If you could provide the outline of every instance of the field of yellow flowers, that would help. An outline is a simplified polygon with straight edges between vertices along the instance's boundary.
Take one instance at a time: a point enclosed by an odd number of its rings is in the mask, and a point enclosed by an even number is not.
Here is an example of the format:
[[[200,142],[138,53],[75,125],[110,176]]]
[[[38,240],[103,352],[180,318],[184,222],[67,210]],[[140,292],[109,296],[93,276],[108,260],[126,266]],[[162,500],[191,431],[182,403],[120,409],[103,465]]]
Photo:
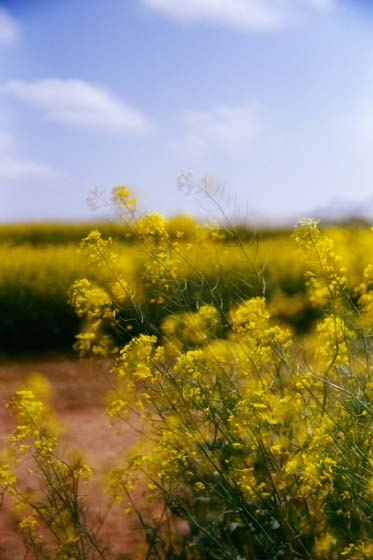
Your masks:
[[[304,219],[291,233],[273,232],[259,240],[243,241],[235,229],[203,225],[184,219],[171,231],[166,219],[159,214],[135,215],[134,202],[128,189],[120,187],[112,194],[126,221],[127,243],[105,238],[97,229],[89,233],[81,244],[77,263],[83,276],[74,280],[68,291],[68,302],[81,322],[74,347],[79,354],[106,360],[101,376],[107,387],[105,410],[112,430],[132,429],[135,436],[130,447],[123,438],[123,456],[119,452],[105,473],[106,492],[123,511],[123,527],[135,518],[143,531],[143,545],[131,558],[222,560],[337,559],[362,560],[373,558],[373,381],[372,358],[373,306],[373,232],[368,228],[320,228],[316,222]],[[99,474],[77,452],[70,454],[62,444],[48,400],[48,382],[33,378],[10,398],[8,406],[16,421],[0,461],[0,488],[18,513],[18,529],[31,556],[37,558],[79,559],[120,558],[105,538],[104,520],[87,517],[86,485]],[[26,486],[18,473],[26,466],[30,477]]]
[[[265,294],[272,316],[291,327],[297,335],[308,331],[323,311],[306,293],[305,280],[306,265],[299,255],[289,230],[261,230],[254,232],[242,227],[237,229],[202,226],[190,218],[181,216],[167,221],[167,231],[173,241],[177,241],[179,274],[183,277],[184,287],[176,299],[160,307],[149,294],[144,284],[148,271],[148,255],[133,230],[126,225],[105,223],[98,226],[104,240],[111,237],[121,273],[135,288],[138,298],[148,299],[148,306],[151,311],[154,334],[159,334],[161,321],[167,316],[187,307],[194,311],[200,302],[221,301],[225,312],[237,302],[252,296]],[[0,324],[0,355],[15,356],[57,351],[71,351],[79,325],[79,319],[68,302],[67,292],[75,279],[84,278],[100,281],[101,273],[96,266],[78,254],[80,240],[96,227],[91,224],[31,224],[0,226],[0,305],[2,313]],[[356,285],[366,266],[373,261],[373,252],[369,227],[328,228],[325,233],[335,241],[352,277],[350,285]],[[127,309],[126,326],[131,335],[142,332],[143,325]],[[122,327],[115,332],[121,342],[129,340]]]

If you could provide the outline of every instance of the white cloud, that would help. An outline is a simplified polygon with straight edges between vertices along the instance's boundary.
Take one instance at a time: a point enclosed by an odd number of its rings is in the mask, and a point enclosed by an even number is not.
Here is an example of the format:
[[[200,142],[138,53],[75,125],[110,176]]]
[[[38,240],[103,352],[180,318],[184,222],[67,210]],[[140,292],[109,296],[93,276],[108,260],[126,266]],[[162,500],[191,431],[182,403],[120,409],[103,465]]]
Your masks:
[[[0,7],[0,47],[12,45],[19,37],[20,33],[20,27],[15,18],[5,9]]]
[[[131,107],[102,87],[81,80],[67,79],[46,79],[32,82],[20,81],[8,81],[1,89],[5,92],[24,102],[36,107],[42,110],[47,120],[94,128],[113,130],[144,131],[150,127],[148,120],[141,112]]]
[[[261,108],[253,103],[239,106],[216,106],[207,111],[195,111],[187,113],[185,117],[185,134],[181,147],[188,156],[198,155],[202,156],[212,151],[221,155],[235,156],[244,155],[261,132],[263,126],[261,116]]]
[[[189,23],[208,22],[233,27],[263,30],[283,27],[291,23],[301,15],[305,9],[309,8],[319,11],[324,11],[333,7],[337,0],[143,0],[144,4],[150,8],[157,10],[167,16],[182,22]]]
[[[13,138],[10,134],[0,132],[0,180],[12,181],[20,179],[33,180],[33,179],[42,180],[50,179],[57,176],[57,172],[46,164],[29,159],[18,155],[15,150],[15,143]]]
[[[35,179],[39,179],[43,180],[50,179],[56,176],[56,173],[47,165],[33,161],[33,160],[16,157],[12,155],[0,155],[0,180],[12,180],[25,179],[30,180]]]
[[[264,0],[221,0],[185,0],[182,2],[179,0],[144,0],[146,5],[180,21],[191,23],[198,22],[209,22],[222,24],[237,27],[271,28],[283,25],[283,17],[280,12],[271,6],[271,2]]]

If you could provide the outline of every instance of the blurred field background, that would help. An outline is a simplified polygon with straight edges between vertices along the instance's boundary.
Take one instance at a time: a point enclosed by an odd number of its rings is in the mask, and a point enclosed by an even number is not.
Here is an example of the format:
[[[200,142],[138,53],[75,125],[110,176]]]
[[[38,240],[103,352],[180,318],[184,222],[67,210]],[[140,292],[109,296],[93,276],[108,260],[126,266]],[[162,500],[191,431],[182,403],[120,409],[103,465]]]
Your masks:
[[[125,226],[114,223],[93,224],[55,223],[0,225],[0,306],[1,310],[0,331],[0,354],[3,358],[34,354],[71,352],[80,321],[68,303],[67,293],[70,285],[77,279],[86,277],[99,282],[99,270],[78,253],[80,242],[91,230],[98,227],[104,238],[113,238],[113,250],[118,254],[118,264],[123,272],[123,276],[135,281],[138,293],[143,292],[143,272],[147,256],[139,242]],[[168,221],[168,230],[171,237],[180,237],[180,252],[185,251],[186,296],[192,308],[199,301],[208,301],[210,288],[214,286],[213,295],[228,306],[264,291],[274,317],[292,328],[295,333],[300,335],[310,330],[320,311],[309,300],[306,294],[304,277],[305,267],[296,250],[295,244],[291,237],[291,229],[263,229],[255,231],[246,226],[228,227],[211,233],[208,226],[201,226],[188,216],[179,216]],[[350,223],[345,225],[327,227],[327,234],[334,238],[340,250],[343,261],[353,276],[352,285],[356,285],[364,269],[373,259],[372,232],[363,224]],[[154,325],[155,335],[165,315],[175,313],[177,309],[159,310],[159,306],[154,305]],[[252,284],[252,269],[254,265],[264,284]],[[136,324],[124,338],[136,335]],[[194,272],[198,268],[203,274],[203,279]],[[242,248],[249,258],[244,257]]]

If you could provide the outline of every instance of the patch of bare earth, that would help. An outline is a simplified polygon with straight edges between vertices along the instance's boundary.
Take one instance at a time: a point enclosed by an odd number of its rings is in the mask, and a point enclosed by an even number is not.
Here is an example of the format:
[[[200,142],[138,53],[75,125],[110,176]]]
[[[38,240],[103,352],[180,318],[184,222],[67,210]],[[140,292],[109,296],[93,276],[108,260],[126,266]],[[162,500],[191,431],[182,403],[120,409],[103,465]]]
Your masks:
[[[106,557],[120,559],[130,558],[135,560],[142,557],[139,547],[143,539],[142,531],[136,519],[125,516],[119,506],[111,505],[108,497],[103,490],[105,485],[102,474],[114,461],[118,461],[125,451],[136,439],[135,433],[124,425],[120,432],[116,429],[109,429],[108,420],[104,413],[107,386],[103,380],[103,375],[110,365],[106,362],[93,362],[62,358],[46,361],[32,361],[20,363],[0,364],[0,448],[14,427],[13,420],[5,406],[6,403],[31,372],[42,373],[50,382],[54,390],[53,405],[63,429],[62,444],[67,449],[76,449],[83,453],[86,460],[96,473],[85,490],[87,494],[88,520],[101,520],[102,524],[100,534],[103,540],[110,542],[113,551]],[[9,500],[5,499],[0,509],[0,560],[16,560],[24,558],[25,552],[17,530],[18,517],[11,509]]]

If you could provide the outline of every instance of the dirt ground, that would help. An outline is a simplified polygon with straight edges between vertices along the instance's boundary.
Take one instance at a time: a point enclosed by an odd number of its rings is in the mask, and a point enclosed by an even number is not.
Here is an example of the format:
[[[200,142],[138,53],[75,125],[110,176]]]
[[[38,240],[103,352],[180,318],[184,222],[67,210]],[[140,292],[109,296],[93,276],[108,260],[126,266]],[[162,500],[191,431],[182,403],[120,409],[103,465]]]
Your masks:
[[[63,428],[62,444],[68,448],[74,448],[83,451],[87,462],[98,472],[104,471],[114,460],[118,460],[125,449],[135,441],[136,435],[123,425],[120,430],[108,428],[108,420],[104,413],[106,386],[102,375],[110,364],[103,362],[80,361],[72,358],[61,357],[54,359],[24,361],[16,363],[0,363],[0,449],[12,429],[13,423],[5,404],[29,374],[35,372],[43,374],[50,382],[54,390],[53,404]],[[106,514],[105,520],[100,534],[111,543],[113,551],[107,558],[126,559],[140,559],[138,548],[143,536],[136,520],[126,517],[118,506],[113,506]],[[16,560],[24,558],[24,549],[17,533],[17,517],[10,510],[8,503],[5,499],[0,509],[0,560]],[[90,482],[88,501],[89,516],[93,519],[108,509],[108,499],[102,489],[104,485],[98,476]]]

